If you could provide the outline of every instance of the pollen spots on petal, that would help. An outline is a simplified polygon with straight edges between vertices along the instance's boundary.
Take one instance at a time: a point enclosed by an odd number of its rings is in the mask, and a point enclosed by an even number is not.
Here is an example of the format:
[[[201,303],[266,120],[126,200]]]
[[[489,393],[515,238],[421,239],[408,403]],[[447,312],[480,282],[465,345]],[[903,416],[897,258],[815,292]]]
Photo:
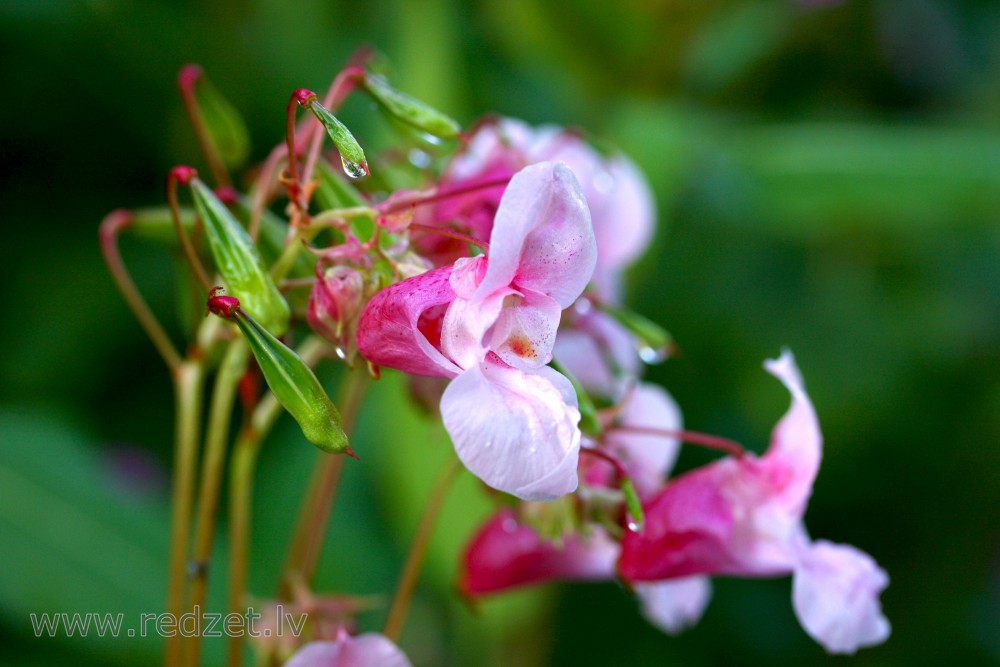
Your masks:
[[[512,353],[524,359],[531,360],[537,360],[539,355],[535,347],[529,339],[522,335],[516,335],[509,338],[506,342],[509,349]]]

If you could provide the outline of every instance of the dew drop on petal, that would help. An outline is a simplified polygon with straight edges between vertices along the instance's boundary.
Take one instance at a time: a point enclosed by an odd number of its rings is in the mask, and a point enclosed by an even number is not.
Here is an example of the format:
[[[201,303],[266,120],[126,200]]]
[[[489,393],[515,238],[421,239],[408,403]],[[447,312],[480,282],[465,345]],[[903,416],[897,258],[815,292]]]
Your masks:
[[[347,159],[341,156],[341,160],[344,171],[351,179],[358,179],[369,175],[369,171],[366,163],[362,162],[355,162]]]
[[[505,532],[512,533],[518,529],[518,525],[517,521],[513,518],[508,517],[504,519],[502,523],[502,527]]]

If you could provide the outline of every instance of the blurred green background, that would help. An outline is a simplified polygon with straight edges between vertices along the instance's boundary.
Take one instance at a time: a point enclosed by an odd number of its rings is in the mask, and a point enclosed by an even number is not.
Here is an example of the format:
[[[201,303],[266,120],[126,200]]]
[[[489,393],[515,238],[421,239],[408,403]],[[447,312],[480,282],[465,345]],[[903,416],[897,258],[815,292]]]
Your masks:
[[[164,175],[175,163],[201,164],[173,83],[180,65],[197,61],[249,121],[257,160],[283,137],[284,105],[296,86],[322,90],[357,45],[373,44],[388,57],[398,86],[469,123],[486,112],[583,127],[603,144],[622,148],[643,167],[657,193],[661,223],[656,240],[631,276],[630,303],[674,333],[682,354],[649,372],[679,400],[689,428],[726,435],[760,450],[789,399],[759,365],[786,344],[795,351],[825,431],[826,456],[806,520],[813,536],[854,544],[872,554],[892,577],[882,602],[894,629],[889,642],[852,658],[855,665],[996,664],[1000,661],[1000,41],[1000,5],[984,0],[886,0],[840,3],[679,0],[459,2],[455,0],[281,1],[6,0],[0,4],[0,126],[2,222],[0,300],[0,662],[5,664],[154,665],[161,649],[155,639],[33,639],[28,613],[70,611],[154,613],[163,607],[172,397],[167,374],[106,275],[96,243],[97,224],[111,208],[162,204]],[[451,595],[459,546],[488,508],[466,474],[448,503],[402,644],[417,665],[754,665],[838,663],[805,635],[791,613],[789,580],[719,580],[703,622],[679,637],[666,637],[641,620],[630,597],[614,584],[556,586],[505,595],[472,613]],[[355,443],[363,462],[349,462],[317,582],[319,589],[366,594],[391,592],[424,496],[449,446],[441,428],[420,417],[403,398],[402,382],[391,374],[372,391]],[[288,422],[282,422],[260,461],[251,578],[254,593],[269,595],[314,454]],[[122,250],[157,313],[172,313],[170,256],[155,246],[127,240]],[[365,103],[351,103],[343,116],[363,141],[386,130]],[[682,469],[706,461],[703,452],[684,451]],[[363,628],[379,629],[382,611],[361,617]],[[208,646],[210,662],[222,655],[218,640]]]

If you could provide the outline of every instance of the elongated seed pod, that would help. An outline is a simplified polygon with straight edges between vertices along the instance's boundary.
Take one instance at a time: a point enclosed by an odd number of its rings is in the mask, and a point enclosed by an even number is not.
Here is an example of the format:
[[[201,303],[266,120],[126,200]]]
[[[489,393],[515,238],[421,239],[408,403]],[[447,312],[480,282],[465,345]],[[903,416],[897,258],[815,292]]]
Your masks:
[[[307,440],[326,452],[351,454],[347,436],[343,429],[340,413],[328,396],[313,372],[297,354],[278,340],[251,316],[237,306],[229,313],[246,338],[268,385],[280,404],[289,412],[298,423]]]
[[[199,178],[192,178],[190,183],[196,208],[205,225],[206,237],[216,265],[230,293],[241,301],[242,308],[261,322],[266,329],[282,336],[287,331],[290,313],[287,303],[264,266],[259,253],[246,231],[227,208]]]

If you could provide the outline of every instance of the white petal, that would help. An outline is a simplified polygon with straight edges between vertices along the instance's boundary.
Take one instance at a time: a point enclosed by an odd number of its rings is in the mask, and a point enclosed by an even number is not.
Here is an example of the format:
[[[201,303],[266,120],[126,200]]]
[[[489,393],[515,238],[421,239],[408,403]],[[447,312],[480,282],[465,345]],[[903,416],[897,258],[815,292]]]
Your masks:
[[[890,635],[890,624],[882,613],[879,595],[888,584],[888,576],[869,555],[851,546],[818,541],[803,553],[801,561],[794,574],[793,589],[793,604],[797,617],[809,635],[831,652],[853,654],[857,649],[883,642]]]
[[[656,627],[669,634],[676,634],[696,624],[702,616],[710,600],[712,591],[709,577],[697,575],[654,582],[641,582],[634,584],[634,589],[640,600],[643,615]]]
[[[354,637],[345,636],[335,641],[314,641],[303,646],[285,663],[285,667],[412,667],[411,663],[398,647],[385,636],[375,633],[367,633]]]
[[[442,418],[459,457],[467,468],[488,485],[526,500],[551,500],[575,490],[577,483],[576,468],[580,445],[579,414],[574,390],[566,378],[545,366],[530,373],[486,362],[469,369],[454,379],[445,391],[441,403]]]
[[[513,285],[552,297],[565,309],[582,293],[593,272],[598,255],[588,207],[580,186],[571,170],[562,163],[544,162],[527,167],[514,175],[504,193],[497,211],[491,235],[488,268],[476,294],[476,299],[484,299],[496,290]]]
[[[680,443],[676,437],[652,435],[612,429],[607,436],[607,444],[616,450],[626,467],[641,497],[653,495],[662,486],[665,477],[673,466],[679,452]],[[657,385],[642,383],[633,389],[619,416],[622,426],[642,427],[672,431],[680,430],[682,426],[680,410],[676,403],[666,391]]]

